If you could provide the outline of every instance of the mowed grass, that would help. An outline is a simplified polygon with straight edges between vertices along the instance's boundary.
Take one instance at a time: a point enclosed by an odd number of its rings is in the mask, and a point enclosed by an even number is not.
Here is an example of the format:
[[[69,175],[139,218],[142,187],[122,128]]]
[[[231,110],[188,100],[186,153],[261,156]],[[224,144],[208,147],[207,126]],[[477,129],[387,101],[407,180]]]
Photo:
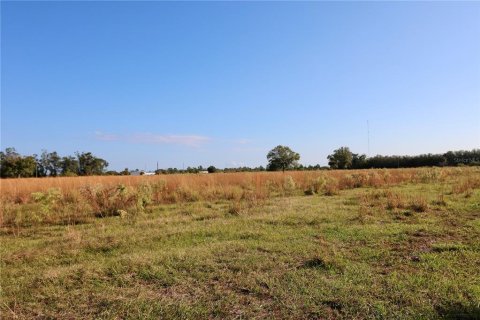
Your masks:
[[[57,319],[92,318],[101,319],[353,319],[438,319],[480,319],[480,188],[475,184],[465,187],[453,177],[441,181],[346,189],[329,196],[321,194],[272,197],[256,203],[226,199],[153,205],[142,213],[92,219],[82,224],[62,225],[40,224],[13,230],[4,227],[1,236],[1,311],[3,319],[25,319],[34,318]],[[478,178],[479,170],[472,170],[467,176]]]

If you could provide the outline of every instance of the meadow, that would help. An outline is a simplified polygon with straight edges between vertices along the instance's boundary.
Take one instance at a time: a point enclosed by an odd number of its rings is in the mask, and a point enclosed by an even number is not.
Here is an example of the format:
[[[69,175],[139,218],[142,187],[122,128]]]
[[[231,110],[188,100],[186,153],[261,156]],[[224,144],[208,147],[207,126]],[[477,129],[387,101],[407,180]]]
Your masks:
[[[472,319],[480,319],[480,167],[445,168],[305,171],[164,175],[142,177],[124,176],[1,179],[0,246],[1,260],[1,314],[3,319],[140,319]]]

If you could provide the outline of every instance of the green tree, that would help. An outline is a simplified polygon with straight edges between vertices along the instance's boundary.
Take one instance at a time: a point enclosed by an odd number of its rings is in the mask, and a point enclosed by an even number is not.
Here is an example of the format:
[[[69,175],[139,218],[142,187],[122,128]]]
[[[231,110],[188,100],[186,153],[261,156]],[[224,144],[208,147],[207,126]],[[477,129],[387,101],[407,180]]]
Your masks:
[[[71,156],[65,156],[60,160],[61,174],[63,176],[74,176],[78,175],[79,169],[79,165],[78,161],[75,157]]]
[[[215,173],[217,170],[217,168],[213,166],[209,166],[207,169],[208,173]]]
[[[79,169],[79,175],[99,175],[103,174],[105,170],[108,166],[108,162],[103,159],[95,157],[91,152],[85,152],[81,153],[77,152],[76,154],[78,159]]]
[[[367,164],[367,158],[365,154],[360,155],[358,154],[353,153],[352,156],[352,161],[351,168],[357,169],[366,168]]]
[[[20,177],[34,177],[36,174],[37,162],[35,157],[33,156],[24,156],[26,157],[21,157],[17,163],[17,176]]]
[[[55,152],[50,152],[50,153],[45,150],[43,150],[39,160],[38,161],[38,176],[53,176],[53,177],[57,176],[61,173],[62,169],[61,160],[63,159]]]
[[[6,148],[5,152],[0,152],[0,174],[2,178],[27,177],[34,177],[36,173],[37,163],[36,156],[22,156],[16,152],[15,148]]]
[[[18,177],[18,173],[17,166],[18,162],[21,158],[20,154],[16,152],[15,148],[7,148],[6,147],[5,152],[0,152],[0,167],[1,177],[3,178]]]
[[[280,170],[284,171],[288,169],[292,168],[298,165],[298,161],[300,160],[300,155],[289,148],[290,147],[284,146],[279,145],[267,153],[267,158],[268,162],[267,170],[273,171]]]
[[[332,168],[337,169],[347,169],[351,167],[352,165],[353,155],[349,148],[347,147],[341,147],[341,148],[334,150],[333,154],[332,154],[327,157],[329,161],[328,165]]]

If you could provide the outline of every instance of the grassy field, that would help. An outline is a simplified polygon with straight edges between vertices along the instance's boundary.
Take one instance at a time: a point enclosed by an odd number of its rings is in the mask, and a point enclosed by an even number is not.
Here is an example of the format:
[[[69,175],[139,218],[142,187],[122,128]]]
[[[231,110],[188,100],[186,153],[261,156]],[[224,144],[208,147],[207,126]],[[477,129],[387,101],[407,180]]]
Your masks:
[[[1,243],[1,313],[3,319],[74,319],[78,318],[115,319],[353,319],[480,319],[480,168],[413,169],[195,175],[144,177],[109,177],[2,180]]]

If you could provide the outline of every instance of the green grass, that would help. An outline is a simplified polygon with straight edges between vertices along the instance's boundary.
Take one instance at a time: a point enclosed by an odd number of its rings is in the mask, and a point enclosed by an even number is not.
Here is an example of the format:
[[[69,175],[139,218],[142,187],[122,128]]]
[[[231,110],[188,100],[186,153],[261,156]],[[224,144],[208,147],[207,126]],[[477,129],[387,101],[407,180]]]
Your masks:
[[[38,226],[24,228],[14,233],[5,229],[1,235],[1,303],[2,319],[12,318],[191,319],[213,318],[304,319],[326,318],[339,319],[422,319],[451,318],[480,319],[480,188],[465,194],[452,193],[449,185],[436,184],[411,184],[384,189],[364,188],[345,190],[334,196],[296,196],[266,200],[263,205],[253,206],[243,203],[233,204],[227,201],[203,202],[156,206],[139,215],[133,216],[98,218],[89,223],[67,226]],[[405,207],[386,209],[388,192],[399,194],[405,201]],[[420,198],[428,205],[426,210],[411,205]]]

